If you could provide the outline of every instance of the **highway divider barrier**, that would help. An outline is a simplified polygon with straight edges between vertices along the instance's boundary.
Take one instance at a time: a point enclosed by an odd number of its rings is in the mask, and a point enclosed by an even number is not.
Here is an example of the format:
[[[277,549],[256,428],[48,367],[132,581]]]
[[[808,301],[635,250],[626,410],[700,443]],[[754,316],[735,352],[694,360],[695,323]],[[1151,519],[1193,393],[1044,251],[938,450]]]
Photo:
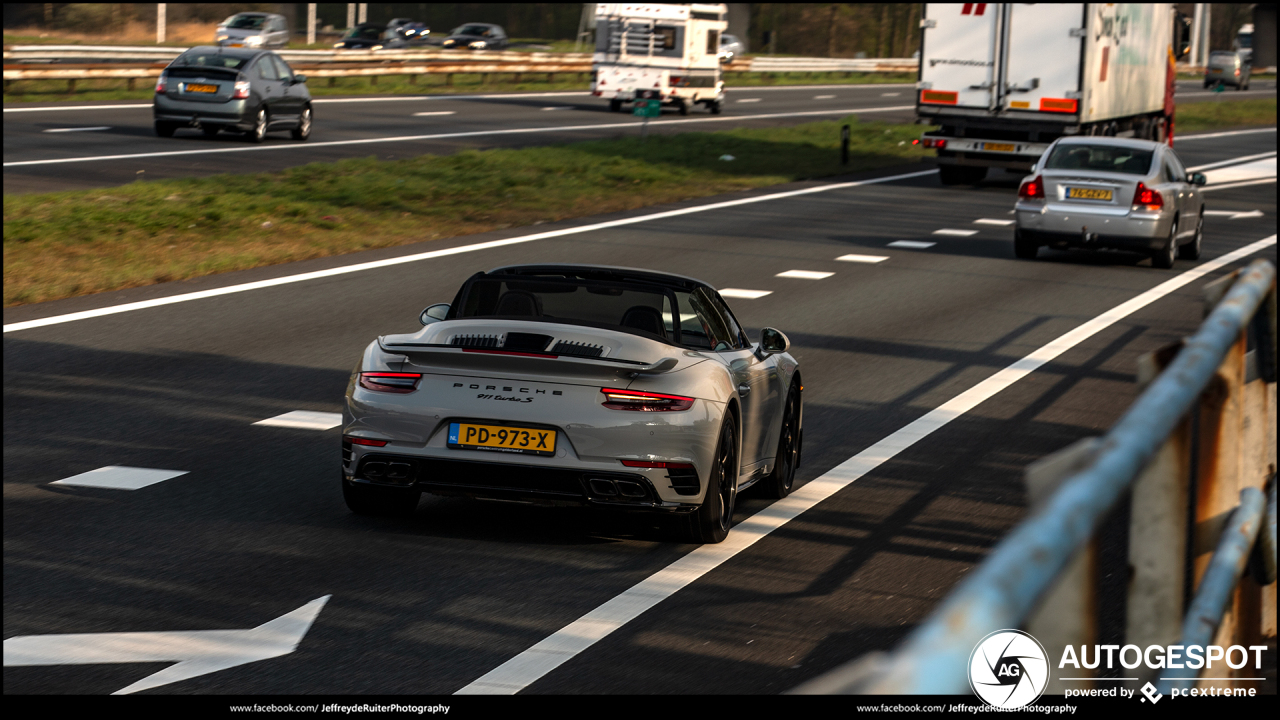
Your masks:
[[[1041,644],[1049,671],[1042,692],[1052,695],[1142,695],[1153,703],[1165,696],[1252,694],[1260,690],[1261,656],[1276,636],[1276,272],[1273,263],[1262,259],[1204,287],[1206,318],[1193,336],[1139,359],[1138,381],[1144,390],[1122,417],[1102,438],[1087,438],[1033,464],[1024,471],[1031,511],[893,652],[868,654],[792,690],[796,694],[961,694],[971,692],[970,667],[979,644],[996,631],[1026,632]],[[1130,501],[1127,536],[1129,574],[1122,645],[1101,645],[1098,594],[1099,533],[1104,521],[1127,494]]]

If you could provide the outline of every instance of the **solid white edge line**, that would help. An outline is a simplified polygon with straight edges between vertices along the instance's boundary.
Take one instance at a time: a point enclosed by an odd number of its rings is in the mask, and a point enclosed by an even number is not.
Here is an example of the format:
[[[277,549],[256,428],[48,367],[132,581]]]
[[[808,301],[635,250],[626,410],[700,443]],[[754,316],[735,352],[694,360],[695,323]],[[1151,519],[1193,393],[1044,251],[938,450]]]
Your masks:
[[[1200,192],[1225,189],[1270,183],[1274,183],[1278,180],[1275,176],[1267,178],[1235,182],[1219,185],[1213,185],[1202,187]]]
[[[3,167],[33,166],[144,158],[233,153],[275,150],[307,150],[317,148],[381,143],[402,142],[501,135],[616,129],[642,126],[644,121],[537,128],[521,128],[358,139],[354,140],[263,145],[109,155],[6,162]],[[840,114],[854,114],[910,110],[916,106],[894,106],[874,108],[829,110],[753,115],[671,119],[662,121],[662,125],[715,122]]]
[[[457,691],[455,694],[515,694],[649,609],[757,542],[768,534],[838,492],[929,435],[955,420],[1032,372],[1106,328],[1163,297],[1221,267],[1276,243],[1275,234],[1180,274],[1078,326],[932,410],[773,504],[733,527],[727,539],[719,544],[699,547]]]
[[[92,126],[90,127],[64,128],[54,128],[42,130],[45,133],[61,133],[84,132],[109,130],[113,126]]]
[[[1271,132],[1277,132],[1277,127],[1242,130],[1179,136],[1174,137],[1175,147],[1177,142],[1182,141],[1204,139],[1233,136],[1248,134],[1253,134]]]
[[[1192,172],[1212,169],[1216,169],[1238,164],[1242,164],[1250,161],[1277,156],[1277,151],[1271,151],[1253,155],[1237,157],[1193,167],[1185,168]]]
[[[674,210],[503,239],[334,268],[219,288],[78,312],[3,325],[4,333],[207,298],[407,263],[592,231],[773,200],[918,177],[937,173],[936,169],[819,186]]]

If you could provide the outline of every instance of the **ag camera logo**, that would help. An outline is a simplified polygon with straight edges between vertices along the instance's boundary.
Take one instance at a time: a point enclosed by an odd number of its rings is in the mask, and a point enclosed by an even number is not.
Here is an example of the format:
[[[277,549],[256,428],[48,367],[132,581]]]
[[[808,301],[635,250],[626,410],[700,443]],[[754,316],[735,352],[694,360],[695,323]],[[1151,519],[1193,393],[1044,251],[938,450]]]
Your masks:
[[[1048,681],[1049,667],[1046,650],[1034,637],[1022,631],[1009,629],[996,631],[983,638],[972,651],[969,666],[969,681],[974,694],[988,704],[1001,709],[1017,709],[1032,703],[1042,695]]]

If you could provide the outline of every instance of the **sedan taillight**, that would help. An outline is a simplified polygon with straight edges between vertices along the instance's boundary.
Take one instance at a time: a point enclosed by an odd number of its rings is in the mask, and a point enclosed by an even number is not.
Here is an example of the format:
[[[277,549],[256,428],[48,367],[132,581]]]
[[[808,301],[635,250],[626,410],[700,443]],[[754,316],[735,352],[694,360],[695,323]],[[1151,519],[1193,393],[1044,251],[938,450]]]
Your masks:
[[[163,94],[166,92],[167,82],[167,76],[162,73],[158,78],[156,83],[155,90],[155,94]]]
[[[1139,208],[1145,210],[1158,210],[1163,207],[1163,198],[1159,191],[1146,187],[1144,183],[1139,182],[1136,188],[1134,197],[1132,203],[1135,208]]]
[[[418,373],[369,372],[361,372],[359,378],[359,386],[371,391],[405,394],[413,392],[417,387],[422,375]]]
[[[610,409],[651,412],[658,411],[681,411],[691,409],[695,398],[657,393],[602,388],[601,392],[606,396],[603,406]]]
[[[1044,184],[1041,177],[1037,176],[1031,180],[1023,183],[1020,187],[1018,193],[1019,198],[1024,199],[1044,199]]]
[[[237,81],[235,84],[232,99],[248,99],[250,92],[250,81]]]

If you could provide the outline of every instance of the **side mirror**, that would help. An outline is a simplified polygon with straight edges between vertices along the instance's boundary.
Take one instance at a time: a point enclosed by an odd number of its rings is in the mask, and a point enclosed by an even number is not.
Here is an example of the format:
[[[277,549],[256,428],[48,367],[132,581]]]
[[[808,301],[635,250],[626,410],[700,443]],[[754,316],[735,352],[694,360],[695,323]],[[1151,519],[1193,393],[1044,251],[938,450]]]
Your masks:
[[[424,309],[420,315],[420,321],[423,326],[442,321],[446,318],[450,308],[450,304],[435,304]]]
[[[786,352],[790,345],[788,337],[780,331],[773,328],[766,327],[761,332],[761,337],[758,354],[762,359],[770,355]]]
[[[1196,172],[1191,174],[1190,179],[1190,184],[1198,186],[1204,186],[1207,182],[1207,178],[1204,173]]]
[[[303,74],[294,74],[294,84],[303,84],[307,82],[307,77]]]

